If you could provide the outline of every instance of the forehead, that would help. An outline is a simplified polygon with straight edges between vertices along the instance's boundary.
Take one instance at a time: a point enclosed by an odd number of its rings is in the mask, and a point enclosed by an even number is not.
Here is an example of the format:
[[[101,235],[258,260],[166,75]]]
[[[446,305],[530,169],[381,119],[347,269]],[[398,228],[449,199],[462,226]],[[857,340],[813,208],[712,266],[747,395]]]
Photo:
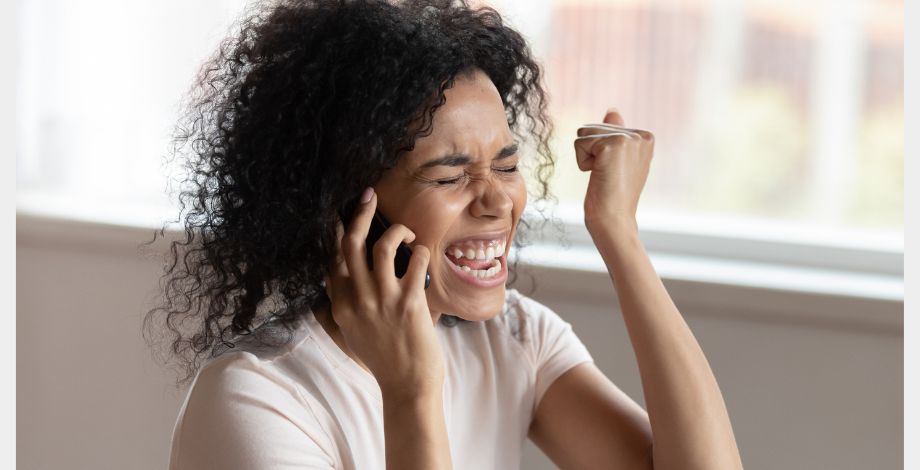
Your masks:
[[[445,91],[445,103],[434,112],[431,134],[417,139],[414,150],[406,155],[404,159],[410,165],[417,166],[445,152],[462,152],[468,154],[475,159],[484,158],[491,159],[496,150],[512,142],[513,136],[507,122],[504,106],[496,88],[487,75],[478,71],[470,76],[457,77],[454,86]]]

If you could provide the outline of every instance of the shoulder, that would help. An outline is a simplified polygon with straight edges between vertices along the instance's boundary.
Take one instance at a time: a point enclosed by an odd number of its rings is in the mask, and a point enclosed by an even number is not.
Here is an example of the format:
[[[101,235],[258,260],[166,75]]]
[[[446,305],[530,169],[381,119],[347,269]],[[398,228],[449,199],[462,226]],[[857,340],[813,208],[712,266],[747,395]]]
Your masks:
[[[237,351],[224,354],[201,367],[188,393],[177,433],[196,434],[196,430],[202,431],[228,428],[246,422],[256,426],[275,418],[274,414],[289,419],[309,410],[303,397],[287,378],[266,365],[251,352]]]
[[[571,325],[550,308],[536,300],[525,295],[514,289],[507,289],[503,312],[493,320],[504,327],[524,344],[535,346],[543,339],[553,332],[566,329],[571,329]]]
[[[205,363],[199,372],[189,392],[189,403],[200,397],[219,398],[229,404],[245,395],[257,390],[263,392],[269,391],[273,394],[286,394],[296,397],[296,390],[290,385],[289,381],[264,360],[259,358],[256,353],[240,349],[226,352]],[[207,400],[212,403],[216,400]]]
[[[289,331],[271,320],[262,324],[249,335],[234,339],[232,348],[220,343],[199,370],[189,390],[186,402],[186,417],[207,418],[209,422],[233,418],[233,413],[238,408],[260,402],[272,402],[291,410],[302,409],[305,403],[303,395],[281,365],[283,356],[297,343],[297,336],[303,334],[297,329]]]
[[[505,348],[513,348],[529,362],[533,368],[537,368],[544,357],[548,348],[561,336],[571,332],[571,325],[560,317],[557,313],[547,306],[521,293],[515,289],[508,288],[506,292],[505,300],[502,312],[495,317],[483,323],[482,327],[490,337],[493,344]]]
[[[537,370],[572,361],[593,360],[589,352],[574,330],[571,324],[549,307],[510,288],[506,300],[506,307],[499,321],[512,333],[518,332],[521,338],[521,344]]]
[[[254,413],[271,408],[275,414],[298,420],[308,420],[313,400],[297,383],[305,377],[294,376],[290,366],[290,353],[308,337],[305,318],[300,317],[287,326],[275,318],[271,318],[260,325],[247,335],[235,338],[231,347],[219,344],[200,369],[189,391],[187,401],[186,418],[197,418],[210,423],[236,419],[239,413]]]
[[[309,462],[332,465],[333,445],[324,426],[317,420],[307,399],[283,374],[251,352],[236,351],[226,353],[205,364],[195,378],[179,416],[173,433],[172,468],[195,468],[196,464],[206,462],[210,465],[220,462],[219,468],[266,468],[283,460]]]
[[[532,414],[550,385],[566,371],[583,362],[594,362],[593,356],[575,332],[571,324],[547,306],[516,291],[509,291],[506,302],[508,307],[503,314],[504,321],[509,323],[520,322],[525,323],[519,329],[528,336],[523,344],[525,352],[532,364],[535,372],[534,395]]]
[[[260,324],[248,334],[235,336],[229,343],[218,343],[212,348],[208,360],[212,361],[227,353],[244,351],[264,361],[269,361],[289,351],[305,339],[307,335],[306,320],[306,315],[312,315],[312,312],[303,312],[289,320],[287,325],[276,316],[272,316]]]

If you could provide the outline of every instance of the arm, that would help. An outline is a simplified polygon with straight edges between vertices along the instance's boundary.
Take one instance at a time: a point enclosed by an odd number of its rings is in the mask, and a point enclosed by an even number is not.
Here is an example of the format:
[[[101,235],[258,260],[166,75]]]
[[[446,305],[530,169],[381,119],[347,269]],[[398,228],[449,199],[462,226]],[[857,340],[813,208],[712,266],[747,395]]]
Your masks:
[[[600,469],[649,470],[653,468],[651,458],[652,435],[648,417],[644,409],[611,382],[591,361],[574,366],[556,379],[548,389],[538,405],[528,436],[559,468],[570,470],[575,469],[596,470]]]
[[[651,132],[625,128],[620,114],[612,109],[601,124],[587,125],[578,130],[575,147],[579,169],[591,172],[585,202],[585,223],[613,281],[624,320],[637,358],[648,414],[592,365],[585,364],[572,368],[553,383],[538,406],[531,430],[531,438],[562,468],[594,469],[603,468],[658,469],[741,469],[742,465],[726,408],[715,378],[699,345],[659,279],[639,238],[635,216],[640,193],[644,186],[651,162],[654,140]]]
[[[641,192],[647,179],[654,148],[654,136],[648,131],[625,128],[622,116],[615,110],[609,110],[603,124],[580,128],[575,142],[576,156],[580,169],[591,172],[585,200],[585,223],[614,283],[624,319],[638,363],[653,437],[652,455],[655,469],[740,469],[742,465],[726,408],[715,378],[699,345],[659,279],[639,238],[635,216]]]
[[[741,469],[742,464],[727,410],[715,378],[699,345],[659,279],[639,238],[635,223],[629,220],[614,220],[592,231],[592,236],[613,280],[626,326],[636,355],[653,437],[652,455],[655,469]]]
[[[412,394],[404,397],[398,393],[383,392],[383,404],[386,459],[386,469],[451,469],[451,464],[441,392],[436,393],[420,394]]]
[[[332,317],[342,335],[347,347],[372,374],[380,387],[383,404],[386,467],[392,469],[452,469],[442,401],[444,370],[443,356],[434,326],[436,321],[429,310],[424,289],[424,279],[431,251],[421,243],[414,246],[406,274],[400,279],[395,276],[394,259],[399,242],[412,242],[416,235],[404,225],[395,224],[389,227],[371,247],[365,246],[377,202],[376,193],[369,187],[363,193],[347,232],[340,223],[336,248],[343,256],[338,256],[326,281],[327,294],[331,300]],[[373,250],[374,264],[378,269],[370,270],[366,260],[368,248]]]
[[[618,388],[592,363],[581,364],[569,370],[553,383],[538,406],[529,436],[561,469],[741,469],[741,461],[727,412],[719,388],[703,353],[652,267],[632,221],[623,221],[591,232],[613,280],[625,321],[638,362],[648,413]]]

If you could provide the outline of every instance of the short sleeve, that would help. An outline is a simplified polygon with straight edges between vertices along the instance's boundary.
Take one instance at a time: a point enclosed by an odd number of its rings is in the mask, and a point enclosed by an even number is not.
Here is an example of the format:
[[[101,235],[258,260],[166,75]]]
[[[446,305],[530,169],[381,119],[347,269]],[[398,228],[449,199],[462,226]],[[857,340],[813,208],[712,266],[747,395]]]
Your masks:
[[[529,334],[527,345],[533,358],[536,376],[535,381],[534,408],[539,404],[546,391],[557,378],[576,365],[585,362],[594,362],[593,357],[574,331],[571,324],[562,319],[557,313],[541,303],[517,293],[518,297],[517,302],[519,307],[526,315],[526,329]]]
[[[205,366],[196,378],[179,415],[173,434],[170,470],[216,469],[229,470],[331,469],[336,467],[331,441],[299,393],[281,377],[263,367],[255,356],[247,352],[235,352],[220,357]]]

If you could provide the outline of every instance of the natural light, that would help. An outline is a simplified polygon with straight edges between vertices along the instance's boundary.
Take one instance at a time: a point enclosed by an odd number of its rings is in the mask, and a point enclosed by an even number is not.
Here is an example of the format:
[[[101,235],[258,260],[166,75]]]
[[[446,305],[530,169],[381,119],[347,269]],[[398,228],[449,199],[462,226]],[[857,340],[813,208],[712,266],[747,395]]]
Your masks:
[[[646,231],[847,246],[898,254],[903,252],[903,1],[871,0],[799,2],[790,0],[491,1],[530,39],[545,68],[556,132],[553,144],[559,160],[553,190],[560,204],[555,214],[577,227],[587,177],[573,164],[572,141],[577,126],[601,120],[607,107],[615,106],[624,114],[627,126],[649,130],[656,134],[655,158],[639,210],[639,223]],[[42,0],[23,3],[21,11],[17,178],[20,207],[94,219],[156,226],[173,216],[164,160],[181,99],[201,62],[212,52],[246,2],[238,0],[89,1]]]

